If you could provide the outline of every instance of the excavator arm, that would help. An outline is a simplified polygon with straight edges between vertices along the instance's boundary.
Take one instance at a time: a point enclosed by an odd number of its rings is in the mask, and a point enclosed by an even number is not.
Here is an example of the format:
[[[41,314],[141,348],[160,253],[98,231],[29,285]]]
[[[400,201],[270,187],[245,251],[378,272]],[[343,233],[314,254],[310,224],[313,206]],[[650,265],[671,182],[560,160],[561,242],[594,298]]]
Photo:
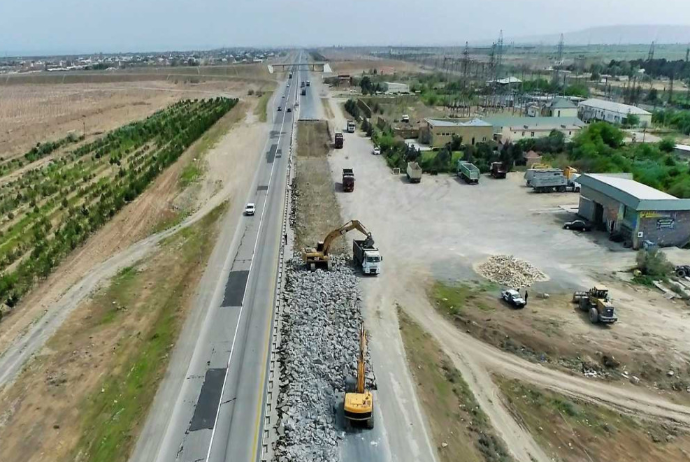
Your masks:
[[[366,334],[363,323],[360,328],[360,349],[358,361],[357,376],[356,392],[361,394],[365,392],[365,363],[366,341]]]
[[[352,230],[357,230],[367,236],[369,242],[373,247],[373,238],[371,234],[362,223],[357,220],[352,220],[339,228],[330,232],[323,241],[323,244],[319,243],[319,247],[317,250],[321,251],[324,255],[328,255],[330,247],[336,238],[343,235]]]

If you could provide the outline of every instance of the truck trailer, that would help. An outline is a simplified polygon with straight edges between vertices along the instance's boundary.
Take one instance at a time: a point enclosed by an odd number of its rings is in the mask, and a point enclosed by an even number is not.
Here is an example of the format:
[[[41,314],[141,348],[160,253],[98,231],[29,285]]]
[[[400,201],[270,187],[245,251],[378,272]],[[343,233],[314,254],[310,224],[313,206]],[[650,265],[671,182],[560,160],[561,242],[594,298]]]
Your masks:
[[[340,132],[336,132],[334,138],[334,148],[339,149],[343,148],[344,138],[342,133]]]
[[[549,169],[547,170],[538,170],[534,172],[529,181],[529,184],[535,192],[540,193],[557,191],[558,192],[565,192],[569,182],[560,169]]]
[[[364,274],[376,275],[380,274],[383,259],[378,249],[374,246],[373,241],[369,239],[358,240],[354,239],[353,242],[353,258],[356,266],[362,269]]]
[[[353,169],[343,169],[342,178],[342,186],[344,192],[350,192],[354,191],[355,182],[355,178],[354,174]]]
[[[476,166],[469,162],[459,160],[457,166],[457,175],[464,180],[467,184],[478,184],[480,175],[480,171]]]
[[[417,162],[408,162],[406,171],[407,177],[410,183],[420,183],[422,175],[422,169]]]

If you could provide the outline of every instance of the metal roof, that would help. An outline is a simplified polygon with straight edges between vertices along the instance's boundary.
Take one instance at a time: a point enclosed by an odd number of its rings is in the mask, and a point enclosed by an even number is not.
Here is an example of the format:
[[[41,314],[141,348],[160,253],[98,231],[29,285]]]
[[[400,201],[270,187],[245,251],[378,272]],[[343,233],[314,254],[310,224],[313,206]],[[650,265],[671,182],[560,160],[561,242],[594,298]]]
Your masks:
[[[563,98],[557,98],[552,101],[549,106],[553,109],[574,109],[578,107],[571,101],[567,99]]]
[[[604,174],[583,174],[577,180],[580,185],[586,187],[590,188],[615,200],[637,211],[669,211],[690,210],[690,199],[679,199],[671,195],[630,179],[608,176]]]
[[[448,119],[434,119],[428,118],[424,120],[431,126],[444,127],[455,127],[459,126],[472,127],[491,127],[492,125],[480,119],[476,118],[468,121],[464,121]]]
[[[529,117],[489,116],[482,119],[500,130],[504,127],[517,128],[528,130],[532,128],[537,129],[559,129],[564,127],[584,127],[586,124],[576,117]]]
[[[581,102],[578,106],[584,106],[618,113],[624,115],[632,114],[639,115],[651,115],[651,113],[638,107],[610,101],[593,98]]]

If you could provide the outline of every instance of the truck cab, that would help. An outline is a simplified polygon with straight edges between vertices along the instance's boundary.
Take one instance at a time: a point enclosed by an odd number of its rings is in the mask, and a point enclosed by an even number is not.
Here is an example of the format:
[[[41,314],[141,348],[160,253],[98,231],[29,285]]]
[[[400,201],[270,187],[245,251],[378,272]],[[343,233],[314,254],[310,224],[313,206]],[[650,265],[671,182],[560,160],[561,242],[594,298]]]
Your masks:
[[[356,266],[361,267],[363,273],[369,275],[377,275],[381,273],[383,258],[378,249],[379,248],[374,247],[372,240],[359,240],[355,239],[353,242],[353,256]]]
[[[352,120],[348,120],[347,125],[347,129],[348,133],[355,133],[356,127],[356,125],[354,121]]]

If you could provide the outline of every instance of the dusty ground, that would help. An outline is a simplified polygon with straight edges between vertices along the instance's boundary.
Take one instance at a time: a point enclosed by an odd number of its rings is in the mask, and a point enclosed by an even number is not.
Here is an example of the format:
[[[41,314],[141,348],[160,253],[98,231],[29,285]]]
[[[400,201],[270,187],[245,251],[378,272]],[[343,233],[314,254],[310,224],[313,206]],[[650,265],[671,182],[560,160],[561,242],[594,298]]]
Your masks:
[[[293,185],[299,197],[295,213],[295,227],[297,239],[294,249],[314,248],[317,242],[323,240],[329,232],[342,226],[349,218],[345,217],[341,218],[340,210],[333,194],[334,185],[330,178],[330,172],[327,158],[331,143],[326,123],[321,121],[317,122],[311,122],[304,121],[298,123],[296,167],[296,173]],[[343,239],[336,239],[331,248],[331,253],[343,253],[348,251]]]
[[[81,136],[86,128],[87,138],[116,128],[131,121],[143,118],[183,98],[207,98],[217,96],[245,97],[249,89],[257,90],[271,86],[267,83],[252,83],[245,81],[209,81],[193,84],[173,81],[145,81],[141,82],[22,85],[0,85],[0,157],[6,158],[23,154],[38,142],[60,139],[72,131]]]
[[[257,152],[261,149],[259,133],[267,128],[263,125],[256,125],[251,118],[236,126],[237,115],[243,108],[248,116],[254,112],[250,103],[241,103],[220,121],[203,137],[194,144],[178,161],[159,176],[146,192],[126,207],[72,255],[67,258],[41,285],[28,294],[16,309],[0,323],[0,354],[33,323],[51,309],[67,290],[86,275],[95,266],[107,260],[110,256],[127,248],[159,228],[161,223],[169,219],[171,223],[179,221],[178,214],[190,214],[204,200],[204,208],[211,209],[237,193],[237,180],[253,171],[255,156],[248,156],[246,152]],[[191,208],[182,210],[173,206],[179,191],[179,178],[186,165],[196,157],[200,158],[205,149],[209,149],[209,138],[215,146],[205,155],[206,170],[213,173],[202,180],[196,192],[182,194],[188,200],[181,200]],[[216,192],[210,201],[209,194]]]
[[[214,242],[216,220],[223,212],[219,209],[194,227],[185,229],[165,242],[146,262],[121,272],[110,286],[98,292],[92,300],[73,313],[12,387],[0,393],[0,460],[43,461],[50,453],[50,460],[126,460],[133,441],[130,435],[136,434],[166,368],[169,348],[176,338],[190,305],[190,300]]]
[[[397,72],[408,72],[410,73],[423,72],[422,67],[416,64],[398,60],[382,59],[367,55],[354,54],[349,51],[324,49],[320,51],[329,62],[329,64],[334,73],[339,74],[345,74],[358,75],[365,71],[368,72],[375,68],[379,74],[387,74],[391,75]]]
[[[400,303],[413,320],[436,339],[470,386],[482,408],[516,459],[546,461],[551,459],[525,428],[518,423],[498,398],[501,394],[487,370],[492,370],[587,400],[592,400],[657,418],[672,417],[690,425],[690,408],[671,403],[652,388],[610,385],[602,381],[552,370],[486,344],[461,331],[435,310],[429,300],[429,289],[438,280],[451,284],[481,279],[474,270],[475,266],[494,254],[512,255],[530,262],[549,276],[550,280],[530,287],[530,303],[537,293],[549,293],[556,302],[558,294],[568,295],[602,280],[612,287],[612,295],[619,311],[620,322],[608,330],[592,326],[569,307],[548,304],[540,318],[553,317],[568,341],[590,342],[598,350],[628,346],[641,351],[664,352],[667,358],[682,365],[690,352],[686,332],[690,326],[685,306],[664,300],[654,292],[632,288],[612,278],[615,272],[629,269],[634,263],[634,253],[611,243],[601,233],[581,234],[561,230],[562,223],[570,218],[579,198],[573,193],[536,195],[523,186],[521,175],[512,173],[506,181],[482,178],[478,186],[469,186],[449,176],[424,176],[420,184],[410,185],[403,176],[392,175],[382,158],[371,155],[371,142],[357,135],[346,135],[345,148],[330,157],[332,180],[336,182],[341,168],[354,166],[358,181],[354,193],[337,195],[344,215],[355,215],[371,230],[385,259],[382,274],[376,280],[363,280],[369,329],[378,333],[372,341],[372,349],[381,348],[394,365],[400,356],[398,322],[395,306]],[[550,324],[531,318],[523,324],[543,333],[553,328]],[[338,105],[333,105],[336,126],[343,126],[344,118]],[[502,312],[496,317],[509,324],[511,315]],[[516,316],[531,316],[527,311]]]
[[[419,395],[429,422],[439,456],[442,461],[454,462],[460,460],[468,462],[497,461],[512,461],[501,440],[497,438],[486,416],[480,408],[467,384],[448,358],[429,334],[425,332],[401,310],[399,309],[400,329],[409,365],[416,382]]]
[[[623,460],[628,461],[674,461],[687,460],[690,456],[690,436],[687,431],[672,424],[662,424],[636,419],[607,408],[568,398],[562,395],[533,387],[517,381],[498,377],[497,381],[514,416],[534,434],[536,438],[552,459],[566,462]]]

